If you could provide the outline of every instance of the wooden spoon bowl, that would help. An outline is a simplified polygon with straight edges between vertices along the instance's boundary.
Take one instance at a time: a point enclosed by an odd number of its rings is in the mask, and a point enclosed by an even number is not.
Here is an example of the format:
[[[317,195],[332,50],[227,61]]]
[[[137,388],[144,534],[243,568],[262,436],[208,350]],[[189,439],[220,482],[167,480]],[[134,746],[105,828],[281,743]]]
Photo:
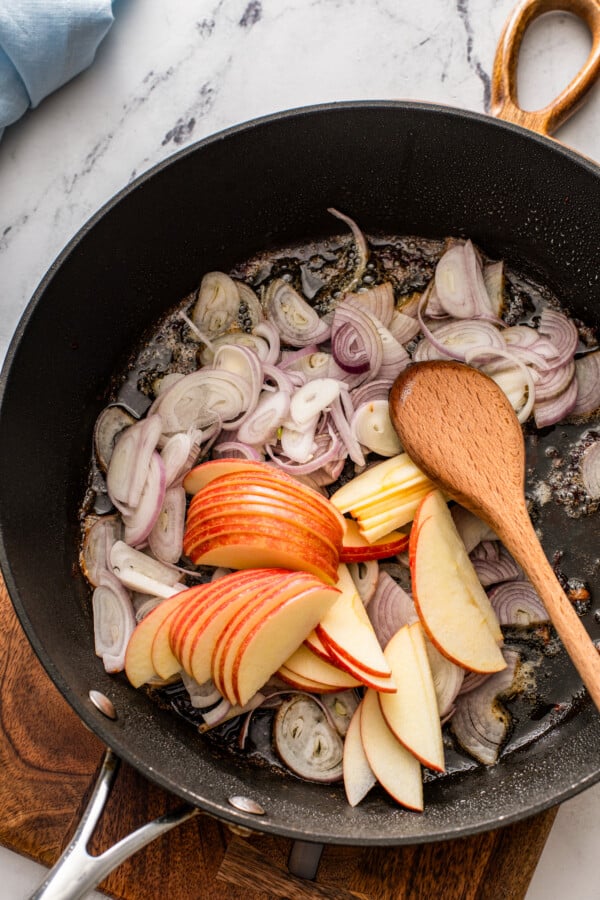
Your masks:
[[[525,447],[520,424],[506,396],[492,379],[475,369],[454,361],[431,361],[410,366],[396,379],[390,394],[390,415],[403,447],[416,464],[431,480],[451,497],[477,515],[492,528],[523,569],[545,605],[552,622],[598,709],[600,710],[600,655],[559,583],[545,555],[529,518],[524,495],[525,473]]]

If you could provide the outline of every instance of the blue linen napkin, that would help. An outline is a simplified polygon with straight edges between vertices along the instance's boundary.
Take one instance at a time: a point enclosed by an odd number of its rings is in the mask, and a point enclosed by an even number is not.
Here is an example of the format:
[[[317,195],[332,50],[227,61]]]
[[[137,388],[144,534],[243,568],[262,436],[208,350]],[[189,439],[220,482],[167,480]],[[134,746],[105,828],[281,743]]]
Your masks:
[[[92,63],[98,46],[113,23],[112,0],[0,0],[0,140],[6,126],[16,121],[30,106],[35,107],[48,95],[86,68]]]

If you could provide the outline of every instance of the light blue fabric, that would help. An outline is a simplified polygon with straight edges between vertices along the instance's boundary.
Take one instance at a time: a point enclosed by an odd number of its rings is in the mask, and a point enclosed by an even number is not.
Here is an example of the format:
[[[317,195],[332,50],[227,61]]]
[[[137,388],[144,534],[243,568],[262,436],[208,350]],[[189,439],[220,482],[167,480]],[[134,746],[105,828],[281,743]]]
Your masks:
[[[89,66],[93,60],[98,46],[113,23],[112,0],[0,0],[0,139],[5,126],[13,123],[31,106],[36,107],[42,99]]]

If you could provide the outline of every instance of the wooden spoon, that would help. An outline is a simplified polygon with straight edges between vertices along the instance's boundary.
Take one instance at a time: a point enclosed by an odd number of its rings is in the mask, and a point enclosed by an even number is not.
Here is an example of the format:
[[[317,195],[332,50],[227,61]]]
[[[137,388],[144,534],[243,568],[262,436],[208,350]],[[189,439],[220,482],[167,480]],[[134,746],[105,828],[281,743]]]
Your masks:
[[[526,573],[542,600],[563,643],[596,705],[600,711],[600,654],[589,637],[575,610],[560,586],[537,538],[527,511],[524,494],[525,468],[525,448],[521,428],[512,407],[502,391],[491,378],[468,366],[453,361],[431,361],[410,366],[396,379],[390,394],[390,415],[404,449],[428,477],[451,497],[480,517],[492,528]]]

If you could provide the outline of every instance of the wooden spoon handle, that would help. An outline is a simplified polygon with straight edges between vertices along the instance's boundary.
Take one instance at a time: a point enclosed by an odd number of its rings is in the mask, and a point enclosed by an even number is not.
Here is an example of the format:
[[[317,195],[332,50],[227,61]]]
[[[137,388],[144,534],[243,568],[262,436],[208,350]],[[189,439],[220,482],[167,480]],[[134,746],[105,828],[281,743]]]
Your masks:
[[[509,525],[506,530],[501,525],[497,531],[498,535],[528,576],[533,586],[542,600],[561,640],[595,704],[600,712],[600,653],[593,643],[570,601],[562,589],[547,559],[535,533],[524,505],[517,516],[514,511]]]
[[[600,74],[600,3],[596,0],[524,0],[513,11],[506,23],[497,48],[492,75],[491,112],[497,117],[523,126],[546,136],[553,134],[581,105]],[[524,34],[529,24],[540,15],[552,11],[564,11],[580,17],[589,27],[593,41],[592,48],[584,66],[555,100],[542,109],[535,111],[525,111],[519,106],[517,96],[517,68],[519,51]]]

